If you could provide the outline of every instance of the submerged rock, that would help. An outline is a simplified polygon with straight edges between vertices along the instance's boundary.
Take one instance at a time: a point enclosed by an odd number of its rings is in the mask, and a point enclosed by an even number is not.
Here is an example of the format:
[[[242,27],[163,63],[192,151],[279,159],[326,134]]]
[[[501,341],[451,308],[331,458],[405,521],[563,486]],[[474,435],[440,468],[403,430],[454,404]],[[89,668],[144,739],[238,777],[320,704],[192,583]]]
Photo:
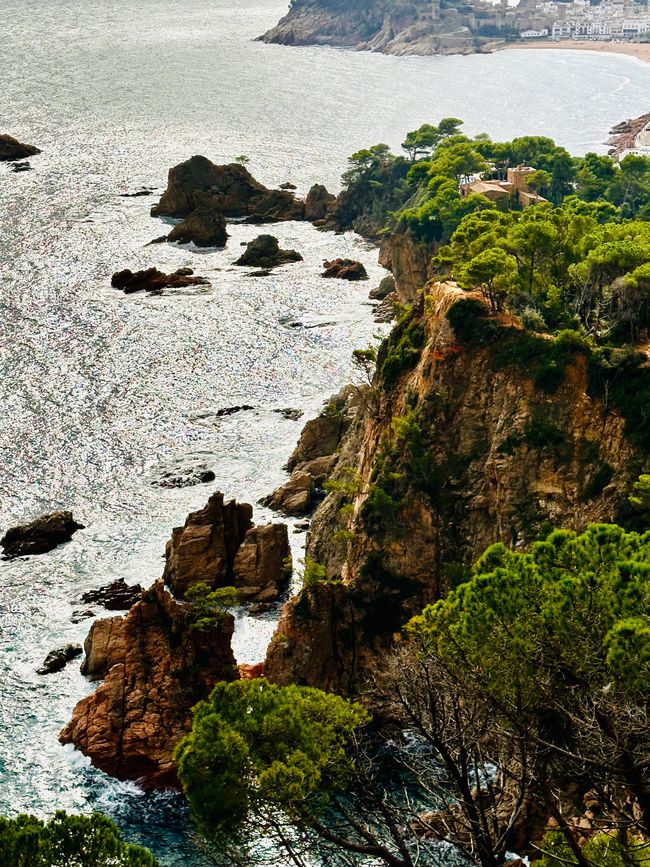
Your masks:
[[[15,162],[12,167],[12,171],[15,173],[27,172],[33,170],[29,162]]]
[[[334,260],[324,262],[324,271],[321,276],[328,278],[332,278],[343,279],[351,281],[358,281],[368,279],[368,275],[364,265],[360,262],[348,259],[338,258]]]
[[[96,621],[86,641],[85,671],[92,676],[105,678],[95,691],[77,704],[71,720],[60,733],[60,742],[73,744],[87,756],[95,766],[120,779],[138,779],[150,787],[168,787],[177,785],[174,751],[179,741],[191,729],[192,707],[207,696],[218,681],[231,681],[239,677],[230,643],[234,627],[233,616],[226,614],[207,629],[194,628],[192,607],[175,600],[166,590],[162,581],[157,581],[126,616]]]
[[[185,217],[203,205],[227,218],[244,218],[253,217],[261,221],[270,222],[284,220],[304,219],[305,202],[295,199],[291,192],[284,190],[270,190],[255,180],[248,170],[240,164],[216,165],[204,156],[197,155],[169,170],[168,185],[158,204],[151,209],[152,216]]]
[[[302,255],[294,250],[286,250],[279,247],[278,238],[267,234],[259,236],[247,244],[247,249],[234,264],[240,266],[258,267],[265,269],[273,268],[291,262],[303,261]]]
[[[143,590],[140,584],[128,585],[123,578],[120,578],[95,590],[88,591],[81,596],[81,603],[95,603],[100,604],[109,610],[129,610],[141,597]]]
[[[111,287],[122,290],[126,295],[141,291],[145,291],[157,293],[166,288],[182,288],[199,285],[209,285],[209,280],[200,276],[192,276],[186,272],[190,269],[182,269],[171,274],[166,274],[155,268],[151,268],[134,272],[129,269],[114,273],[111,279]]]
[[[175,226],[172,231],[167,237],[167,241],[171,243],[187,244],[191,242],[198,247],[226,247],[228,236],[226,229],[226,220],[222,214],[209,207],[204,205],[191,212],[188,216]]]
[[[61,648],[51,651],[44,660],[43,664],[37,671],[38,675],[43,675],[57,672],[63,669],[69,661],[81,655],[83,652],[81,645],[75,644],[67,644]]]
[[[4,549],[4,559],[10,559],[22,556],[46,553],[58,546],[70,540],[73,534],[80,529],[84,529],[83,525],[75,521],[70,511],[56,511],[40,517],[27,524],[11,527],[0,540],[0,544]]]
[[[16,139],[8,135],[0,134],[0,161],[10,161],[19,160],[41,153],[40,149],[36,147],[22,143]]]

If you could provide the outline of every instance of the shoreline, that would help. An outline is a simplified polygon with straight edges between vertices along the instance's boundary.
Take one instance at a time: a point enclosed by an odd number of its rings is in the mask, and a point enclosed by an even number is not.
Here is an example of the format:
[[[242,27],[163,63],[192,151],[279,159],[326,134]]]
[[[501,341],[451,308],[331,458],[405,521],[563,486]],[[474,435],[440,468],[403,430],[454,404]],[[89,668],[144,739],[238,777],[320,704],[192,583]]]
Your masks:
[[[597,52],[602,53],[623,54],[637,59],[643,62],[650,62],[650,43],[593,41],[563,40],[559,41],[539,41],[508,43],[496,50],[526,49],[547,50],[559,49]]]

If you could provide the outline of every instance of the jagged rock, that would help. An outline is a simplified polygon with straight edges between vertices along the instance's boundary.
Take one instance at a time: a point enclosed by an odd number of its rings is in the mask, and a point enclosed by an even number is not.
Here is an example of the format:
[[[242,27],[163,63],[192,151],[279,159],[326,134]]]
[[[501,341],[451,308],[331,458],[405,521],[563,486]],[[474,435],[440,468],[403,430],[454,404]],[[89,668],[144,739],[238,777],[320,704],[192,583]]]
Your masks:
[[[77,609],[72,612],[71,618],[71,622],[76,624],[95,616],[95,612],[90,609],[86,609],[82,610]]]
[[[140,584],[128,585],[123,578],[120,578],[95,590],[88,591],[81,596],[81,603],[95,603],[103,605],[107,610],[117,610],[122,611],[130,609],[140,599],[143,589]]]
[[[332,208],[336,201],[336,196],[328,192],[325,186],[318,184],[314,184],[308,192],[305,202],[305,219],[311,222],[325,220],[329,215]]]
[[[334,260],[324,262],[324,271],[321,275],[326,278],[332,278],[343,279],[351,281],[357,281],[369,279],[366,270],[363,264],[354,260],[338,258]]]
[[[254,410],[256,408],[253,406],[244,404],[236,406],[222,408],[218,410],[214,415],[219,418],[226,417],[238,413],[238,412]]]
[[[240,266],[259,267],[265,269],[273,268],[291,262],[303,261],[303,257],[297,251],[280,249],[277,238],[270,235],[260,235],[246,245],[247,249],[234,264]]]
[[[267,498],[262,501],[264,505],[270,506],[274,510],[290,516],[301,517],[309,513],[312,503],[314,491],[314,481],[310,474],[301,470],[294,470],[288,482],[278,488]]]
[[[61,743],[72,743],[91,760],[95,766],[120,779],[138,779],[150,787],[170,787],[178,784],[173,756],[176,745],[191,728],[191,707],[207,696],[217,681],[237,679],[238,674],[230,643],[234,626],[233,616],[227,615],[208,629],[194,629],[192,608],[174,599],[165,589],[162,581],[157,581],[127,615],[94,623],[86,643],[87,658],[83,668],[94,677],[106,676],[103,683],[75,706],[72,718],[59,735]]]
[[[224,503],[223,493],[217,492],[212,495],[204,508],[189,515],[183,527],[175,528],[166,548],[166,562],[163,578],[176,595],[183,596],[188,588],[198,583],[205,583],[212,587],[233,585],[233,566],[237,553],[247,534],[252,528],[252,507],[248,504],[238,504],[233,500]]]
[[[61,648],[51,651],[45,659],[42,666],[37,671],[38,675],[43,675],[57,672],[63,669],[69,661],[81,655],[83,651],[80,645],[76,644],[67,644]]]
[[[45,553],[70,540],[73,534],[80,529],[84,529],[83,525],[75,521],[70,511],[56,511],[40,517],[27,524],[13,527],[7,530],[4,536],[0,541],[0,546],[4,547],[4,559]]]
[[[197,208],[205,206],[227,218],[253,217],[259,220],[270,222],[285,220],[304,219],[304,202],[295,199],[291,192],[283,190],[270,190],[255,180],[245,167],[236,163],[222,166],[216,165],[204,156],[195,156],[169,170],[168,187],[157,204],[152,209],[151,216],[164,216],[185,217]]]
[[[378,287],[371,290],[368,297],[372,300],[377,300],[382,301],[396,290],[395,279],[392,275],[386,275],[381,281]]]
[[[413,303],[421,289],[433,275],[434,271],[432,263],[432,259],[436,252],[436,242],[428,243],[421,243],[414,241],[407,232],[397,231],[383,238],[380,249],[379,263],[392,272],[395,281],[398,300],[403,303]]]
[[[282,588],[287,582],[291,573],[291,554],[287,526],[283,524],[270,524],[249,529],[235,557],[233,568],[234,585],[238,588],[243,598],[263,602],[276,601]]]
[[[167,237],[167,241],[171,243],[187,244],[191,242],[198,247],[224,247],[227,242],[226,220],[222,214],[205,205],[194,210],[184,219],[174,227],[172,231]]]
[[[329,458],[334,455],[358,408],[359,391],[350,386],[330,398],[324,411],[317,417],[308,421],[303,428],[298,442],[287,464],[287,468],[290,472],[297,468],[303,469],[304,465],[316,459]]]
[[[24,144],[9,135],[0,134],[0,161],[12,161],[19,160],[41,153],[40,149],[30,145]]]
[[[277,409],[273,411],[282,415],[286,420],[290,420],[295,421],[300,419],[305,413],[301,410],[296,408],[286,407],[288,408]]]
[[[209,280],[199,276],[191,276],[186,273],[176,272],[172,274],[166,274],[154,268],[133,272],[129,269],[114,273],[111,279],[111,287],[122,290],[126,295],[141,291],[145,291],[157,293],[166,288],[181,288],[198,285],[209,285]],[[185,272],[188,269],[180,269]]]

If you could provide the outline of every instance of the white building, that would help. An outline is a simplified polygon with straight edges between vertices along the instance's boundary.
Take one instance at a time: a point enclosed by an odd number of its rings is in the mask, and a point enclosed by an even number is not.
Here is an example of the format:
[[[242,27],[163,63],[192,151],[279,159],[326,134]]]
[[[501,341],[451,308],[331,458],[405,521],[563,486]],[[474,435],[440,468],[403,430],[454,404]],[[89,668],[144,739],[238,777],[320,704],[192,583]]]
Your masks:
[[[542,38],[548,37],[549,33],[548,28],[538,30],[532,29],[525,30],[520,33],[520,36],[525,39],[529,39]]]

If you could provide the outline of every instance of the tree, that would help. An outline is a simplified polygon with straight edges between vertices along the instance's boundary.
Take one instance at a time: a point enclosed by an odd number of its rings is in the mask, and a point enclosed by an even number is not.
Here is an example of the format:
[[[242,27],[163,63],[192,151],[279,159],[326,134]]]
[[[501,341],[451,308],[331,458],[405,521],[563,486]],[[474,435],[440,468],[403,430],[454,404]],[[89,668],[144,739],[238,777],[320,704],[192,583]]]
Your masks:
[[[498,311],[502,309],[506,297],[516,284],[518,273],[517,262],[515,258],[499,248],[485,249],[467,263],[458,276],[459,284],[465,288],[479,288],[489,302],[493,310]]]
[[[407,152],[412,163],[419,159],[429,156],[435,149],[439,143],[445,139],[458,134],[462,125],[462,120],[455,118],[443,118],[438,125],[424,124],[418,129],[408,133],[402,146]]]
[[[415,867],[405,839],[415,835],[398,821],[398,811],[388,801],[371,758],[361,745],[362,730],[370,718],[360,705],[312,688],[295,686],[279,687],[261,679],[217,684],[209,699],[199,704],[195,710],[192,732],[180,743],[176,755],[179,765],[179,774],[193,817],[202,831],[237,863],[248,863],[247,833],[264,834],[290,854],[293,864],[303,864],[305,849],[313,848],[315,840],[330,853],[330,863],[353,863],[340,860],[341,853],[378,859],[391,867]]]
[[[650,203],[650,158],[633,154],[629,154],[620,162],[618,170],[609,184],[605,195],[608,200],[620,208],[625,217],[633,217],[644,207]]]
[[[184,599],[191,604],[194,616],[193,628],[200,630],[207,630],[212,628],[223,619],[230,609],[239,603],[239,593],[235,587],[225,587],[212,589],[205,583],[201,582],[190,587],[185,591]]]
[[[414,620],[410,628],[431,654],[440,658],[449,669],[478,689],[511,729],[546,751],[558,780],[568,778],[596,792],[610,826],[647,834],[650,829],[650,795],[647,784],[650,761],[650,724],[647,717],[650,686],[650,536],[629,533],[614,525],[591,525],[584,534],[557,530],[544,541],[535,543],[529,554],[516,553],[499,544],[490,547],[476,564],[472,578]],[[556,799],[556,810],[562,819],[561,799]]]
[[[10,867],[158,867],[158,863],[146,849],[124,842],[118,829],[108,818],[98,813],[87,816],[74,816],[59,810],[47,823],[33,816],[23,815],[11,820],[0,817],[0,851],[3,865]]]

